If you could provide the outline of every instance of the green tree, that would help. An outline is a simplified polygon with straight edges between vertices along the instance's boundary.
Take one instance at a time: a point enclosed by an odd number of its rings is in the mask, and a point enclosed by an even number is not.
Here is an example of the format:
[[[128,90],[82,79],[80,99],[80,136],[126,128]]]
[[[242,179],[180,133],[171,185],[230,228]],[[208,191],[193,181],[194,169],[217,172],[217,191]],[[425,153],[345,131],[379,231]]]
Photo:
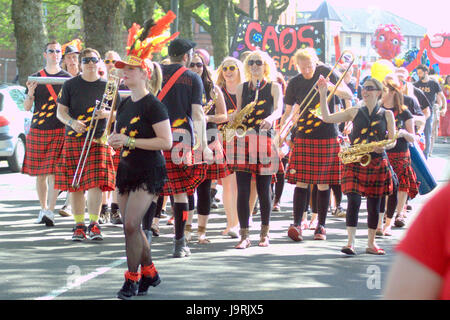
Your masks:
[[[19,83],[24,85],[28,76],[43,67],[43,53],[45,44],[48,42],[47,33],[43,20],[42,0],[12,0],[11,7],[12,19],[14,23],[14,33],[17,43],[17,50],[16,54],[17,58],[17,66],[19,70]]]
[[[84,39],[85,47],[91,47],[97,49],[102,56],[109,50],[114,50],[123,53],[125,44],[124,33],[123,17],[121,13],[124,9],[125,3],[121,0],[110,0],[106,1],[102,0],[82,0],[82,11],[84,26]]]

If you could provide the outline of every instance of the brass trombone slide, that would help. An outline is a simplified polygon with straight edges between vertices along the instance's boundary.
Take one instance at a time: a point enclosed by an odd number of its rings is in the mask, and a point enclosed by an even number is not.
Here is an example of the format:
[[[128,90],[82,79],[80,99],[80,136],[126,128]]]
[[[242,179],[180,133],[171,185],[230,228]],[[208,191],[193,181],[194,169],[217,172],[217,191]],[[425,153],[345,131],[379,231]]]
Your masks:
[[[279,144],[280,146],[286,141],[287,137],[294,127],[294,121],[295,117],[298,120],[308,108],[312,102],[315,98],[318,92],[317,87],[317,81],[312,87],[305,97],[298,106],[298,116],[293,113],[289,117],[285,122],[279,133]],[[328,97],[328,101],[329,103],[336,90],[339,85],[353,64],[354,60],[354,54],[349,50],[344,50],[341,55],[327,75],[326,78],[328,79],[343,59],[349,55],[352,56],[348,66],[345,71],[340,77],[337,82],[332,93]],[[311,95],[314,91],[314,93],[311,97]]]

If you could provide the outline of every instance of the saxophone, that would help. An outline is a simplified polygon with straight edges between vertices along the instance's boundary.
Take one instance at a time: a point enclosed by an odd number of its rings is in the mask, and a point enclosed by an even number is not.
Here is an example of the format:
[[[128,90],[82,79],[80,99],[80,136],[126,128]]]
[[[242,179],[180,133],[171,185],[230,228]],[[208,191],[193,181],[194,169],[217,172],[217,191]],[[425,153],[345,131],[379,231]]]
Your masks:
[[[228,142],[232,140],[234,136],[241,138],[245,136],[247,131],[247,126],[243,124],[243,123],[247,116],[253,112],[255,107],[258,100],[259,91],[260,85],[259,79],[256,84],[256,90],[255,99],[249,103],[237,113],[233,120],[229,122],[222,127],[222,132],[224,136],[224,140]]]
[[[215,104],[217,99],[216,95],[215,94],[214,97],[208,101],[208,102],[203,108],[204,113],[206,116]]]
[[[360,165],[365,167],[369,165],[371,161],[371,157],[370,153],[375,151],[373,150],[380,147],[384,147],[394,142],[398,139],[399,133],[397,132],[392,139],[387,139],[379,141],[361,144],[356,144],[343,149],[342,151],[338,153],[338,157],[343,164],[356,163],[360,163]]]

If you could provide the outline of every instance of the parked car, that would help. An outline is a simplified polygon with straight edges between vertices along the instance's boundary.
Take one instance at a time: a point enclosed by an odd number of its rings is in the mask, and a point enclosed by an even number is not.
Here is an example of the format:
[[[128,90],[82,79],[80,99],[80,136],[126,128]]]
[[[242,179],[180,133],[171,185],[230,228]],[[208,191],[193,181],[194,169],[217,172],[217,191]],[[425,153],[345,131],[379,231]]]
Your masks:
[[[24,161],[26,136],[29,131],[31,123],[32,113],[24,110],[24,102],[26,97],[25,92],[25,87],[18,85],[2,84],[0,87],[0,161],[6,160],[11,171],[16,172],[20,172]]]

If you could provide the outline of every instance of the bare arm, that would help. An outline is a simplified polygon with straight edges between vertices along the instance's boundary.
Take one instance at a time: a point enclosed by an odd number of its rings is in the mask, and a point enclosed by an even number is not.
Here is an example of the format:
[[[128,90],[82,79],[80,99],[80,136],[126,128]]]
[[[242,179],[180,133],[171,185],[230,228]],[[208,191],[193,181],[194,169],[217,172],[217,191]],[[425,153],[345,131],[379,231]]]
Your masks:
[[[70,109],[66,106],[59,103],[58,103],[57,112],[57,118],[64,124],[70,127],[75,131],[78,133],[82,133],[86,131],[86,125],[81,121],[71,118],[68,111]]]
[[[28,92],[26,96],[26,98],[24,102],[24,107],[26,111],[30,111],[32,109],[35,97],[34,98],[35,91],[36,85],[37,87],[37,82],[32,82],[28,81],[27,80],[26,85],[28,89]]]
[[[272,126],[274,121],[278,119],[282,116],[282,105],[283,103],[281,87],[278,83],[273,83],[272,85],[271,92],[273,97],[274,105],[274,110],[271,115],[264,119],[264,121],[261,126],[261,129],[270,129]]]
[[[157,137],[151,138],[137,138],[135,141],[135,148],[138,148],[146,150],[169,150],[172,146],[172,135],[170,123],[169,119],[151,125]],[[126,145],[129,138],[129,136],[122,134],[114,133],[108,138],[108,143],[114,148],[119,148]]]
[[[228,117],[227,114],[226,106],[224,98],[222,91],[216,86],[215,85],[214,89],[216,97],[215,110],[215,114],[213,115],[206,115],[206,121],[209,122],[213,122],[218,124],[226,122]]]
[[[199,139],[202,147],[202,150],[207,147],[206,123],[206,118],[203,111],[203,107],[199,104],[192,104],[192,118],[194,127],[194,131],[197,135],[197,139]]]
[[[328,106],[327,97],[327,91],[328,91],[326,79],[322,76],[319,77],[318,84],[320,95],[320,105],[322,116],[323,121],[327,123],[339,123],[348,121],[352,121],[356,114],[358,110],[357,108],[350,108],[343,111],[338,112],[330,114]]]
[[[442,278],[436,273],[417,261],[404,254],[400,253],[396,258],[396,259],[389,274],[384,295],[384,299],[389,300],[413,300],[438,299],[440,290],[443,282]]]

